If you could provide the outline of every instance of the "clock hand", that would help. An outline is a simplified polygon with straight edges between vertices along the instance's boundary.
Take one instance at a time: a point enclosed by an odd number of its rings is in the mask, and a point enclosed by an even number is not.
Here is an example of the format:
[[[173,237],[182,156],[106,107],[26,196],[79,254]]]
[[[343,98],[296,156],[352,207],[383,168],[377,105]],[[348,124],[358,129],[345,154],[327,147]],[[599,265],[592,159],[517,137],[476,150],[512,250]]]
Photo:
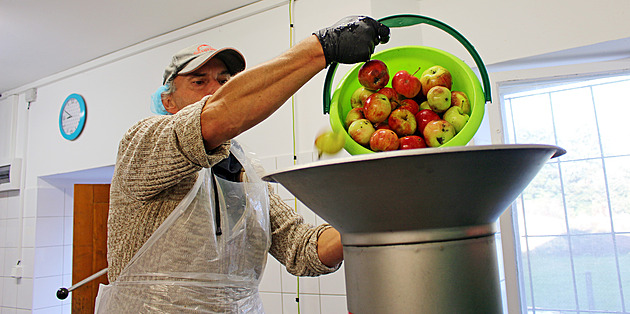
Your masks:
[[[65,119],[68,119],[72,117],[73,116],[64,109],[64,111],[67,115],[67,118]]]

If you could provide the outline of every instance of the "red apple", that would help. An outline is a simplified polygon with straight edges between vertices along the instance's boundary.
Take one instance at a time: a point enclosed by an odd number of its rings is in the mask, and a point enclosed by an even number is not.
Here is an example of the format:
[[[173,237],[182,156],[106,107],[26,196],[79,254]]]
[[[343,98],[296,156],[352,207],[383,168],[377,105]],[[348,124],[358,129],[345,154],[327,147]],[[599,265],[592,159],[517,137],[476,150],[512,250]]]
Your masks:
[[[430,147],[438,147],[442,145],[452,139],[456,134],[455,128],[448,122],[444,120],[435,120],[428,123],[424,129],[423,133],[426,144]]]
[[[378,93],[380,93],[388,97],[389,100],[392,108],[392,111],[398,107],[401,99],[400,94],[397,93],[393,88],[389,87],[384,87],[379,90]]]
[[[358,79],[360,84],[370,90],[376,91],[386,86],[389,81],[389,76],[388,69],[386,65],[383,61],[378,60],[370,60],[363,64],[358,73]]]
[[[405,136],[399,139],[399,149],[403,150],[406,149],[425,148],[427,147],[425,141],[422,137],[415,135],[411,135],[409,136]]]
[[[392,88],[400,94],[407,98],[413,98],[421,91],[422,87],[420,79],[414,76],[415,72],[412,74],[405,70],[401,70],[396,73],[392,79]]]
[[[427,99],[428,103],[432,110],[438,113],[445,112],[451,105],[451,93],[449,89],[443,86],[435,86],[429,90],[427,95]]]
[[[419,111],[419,106],[417,102],[411,99],[405,99],[401,101],[401,105],[397,108],[403,108],[409,110],[413,115],[417,114]]]
[[[388,124],[393,131],[400,137],[415,134],[417,127],[417,123],[414,115],[408,110],[403,108],[400,108],[393,111],[390,115],[388,119]]]
[[[364,106],[363,111],[366,119],[373,123],[378,123],[386,120],[391,112],[391,105],[388,99],[385,95],[378,93],[374,93],[368,97]]]
[[[423,134],[425,127],[428,123],[432,121],[441,119],[439,115],[431,110],[429,109],[423,109],[418,112],[415,116],[417,123],[418,134]]]
[[[420,77],[420,79],[422,86],[422,91],[424,95],[427,95],[430,89],[435,86],[444,86],[450,90],[452,86],[452,77],[450,72],[446,68],[436,65],[431,67],[424,71]]]
[[[354,91],[351,97],[351,104],[352,108],[363,107],[367,98],[372,94],[375,92],[365,88],[365,87],[362,86],[360,87]]]
[[[346,116],[345,121],[345,127],[348,128],[352,122],[353,122],[360,119],[364,119],[365,117],[363,113],[363,108],[354,108],[350,110]]]
[[[471,113],[471,105],[469,99],[465,93],[461,91],[452,91],[451,94],[451,105],[461,107],[464,114],[470,115]]]
[[[369,142],[371,150],[376,152],[385,151],[390,151],[398,149],[399,145],[399,139],[395,132],[391,130],[385,129],[381,129],[374,132],[371,137]]]
[[[371,137],[375,130],[371,122],[366,119],[360,119],[355,121],[350,125],[348,129],[348,133],[353,140],[358,143],[365,146],[369,144]]]
[[[390,129],[391,131],[391,127],[389,125],[387,120],[381,122],[374,125],[374,126],[376,130],[383,129]]]

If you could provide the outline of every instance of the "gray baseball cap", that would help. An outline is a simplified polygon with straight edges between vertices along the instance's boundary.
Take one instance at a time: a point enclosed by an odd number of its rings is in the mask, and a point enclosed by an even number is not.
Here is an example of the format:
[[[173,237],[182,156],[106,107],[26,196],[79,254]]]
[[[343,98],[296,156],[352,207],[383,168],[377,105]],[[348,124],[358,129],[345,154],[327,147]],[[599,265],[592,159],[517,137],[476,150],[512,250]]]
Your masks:
[[[163,85],[173,80],[176,76],[190,73],[198,69],[213,57],[217,57],[225,63],[229,72],[233,75],[245,69],[245,60],[242,54],[237,50],[233,48],[226,48],[216,49],[207,44],[197,44],[181,50],[174,55],[171,62],[165,70],[163,77]]]

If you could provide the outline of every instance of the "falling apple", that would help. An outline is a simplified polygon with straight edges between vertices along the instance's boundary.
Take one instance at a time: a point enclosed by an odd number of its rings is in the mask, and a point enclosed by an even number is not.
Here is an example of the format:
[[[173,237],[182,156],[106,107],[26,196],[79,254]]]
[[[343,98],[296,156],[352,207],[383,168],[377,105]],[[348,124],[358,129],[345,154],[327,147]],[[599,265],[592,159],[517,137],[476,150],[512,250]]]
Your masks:
[[[345,139],[344,135],[340,132],[326,131],[317,136],[314,143],[318,151],[318,156],[321,157],[323,153],[330,154],[335,154],[339,152],[343,148],[345,144]]]
[[[386,86],[389,82],[389,74],[388,69],[386,65],[383,61],[374,59],[368,61],[363,64],[359,70],[358,75],[358,79],[360,84],[370,90],[376,91]]]

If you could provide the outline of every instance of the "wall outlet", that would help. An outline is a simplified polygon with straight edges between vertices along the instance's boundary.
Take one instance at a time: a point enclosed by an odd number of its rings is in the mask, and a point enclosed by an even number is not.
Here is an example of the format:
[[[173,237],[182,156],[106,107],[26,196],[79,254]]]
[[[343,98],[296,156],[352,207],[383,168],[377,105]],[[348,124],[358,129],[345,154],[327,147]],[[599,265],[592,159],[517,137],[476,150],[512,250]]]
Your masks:
[[[20,265],[15,265],[11,270],[11,277],[19,279],[22,278],[23,271],[23,267]]]
[[[25,91],[25,98],[28,103],[36,101],[37,97],[37,90],[36,88],[32,88]]]

